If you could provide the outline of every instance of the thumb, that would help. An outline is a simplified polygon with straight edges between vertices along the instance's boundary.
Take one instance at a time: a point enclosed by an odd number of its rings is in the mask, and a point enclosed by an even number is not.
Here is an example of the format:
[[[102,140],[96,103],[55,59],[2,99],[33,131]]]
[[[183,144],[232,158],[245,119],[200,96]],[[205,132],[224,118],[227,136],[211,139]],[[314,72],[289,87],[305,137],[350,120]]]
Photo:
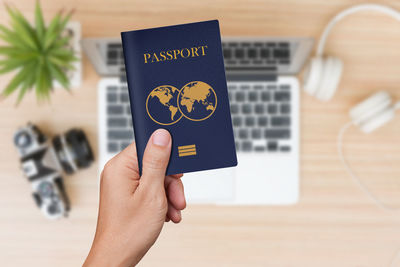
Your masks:
[[[153,133],[148,142],[144,154],[143,159],[141,183],[143,183],[143,187],[163,187],[166,173],[166,169],[169,161],[171,150],[171,144],[172,142],[171,137],[168,131],[164,129],[158,129]]]

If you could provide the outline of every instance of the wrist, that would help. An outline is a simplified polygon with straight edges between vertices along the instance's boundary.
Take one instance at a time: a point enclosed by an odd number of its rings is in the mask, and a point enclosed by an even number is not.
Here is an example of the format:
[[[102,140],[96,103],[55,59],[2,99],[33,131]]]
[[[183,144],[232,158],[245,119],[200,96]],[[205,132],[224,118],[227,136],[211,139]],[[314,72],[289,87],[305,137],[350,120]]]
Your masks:
[[[99,240],[98,241],[94,241],[91,249],[83,266],[84,267],[107,267],[111,266],[120,267],[131,267],[136,265],[141,258],[136,255],[124,255],[123,253],[126,249],[119,248],[119,245],[113,246],[112,242],[108,242]]]

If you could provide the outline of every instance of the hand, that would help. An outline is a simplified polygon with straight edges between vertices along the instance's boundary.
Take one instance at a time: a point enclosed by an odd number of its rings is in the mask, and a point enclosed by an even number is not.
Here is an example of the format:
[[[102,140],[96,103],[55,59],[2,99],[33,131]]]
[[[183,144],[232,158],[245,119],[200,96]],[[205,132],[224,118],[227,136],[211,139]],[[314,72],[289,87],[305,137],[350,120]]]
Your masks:
[[[143,159],[143,170],[141,178],[139,174],[135,143],[132,144],[109,161],[105,166],[101,175],[100,190],[100,201],[98,219],[96,232],[92,247],[83,266],[135,266],[154,243],[159,235],[165,221],[172,220],[175,224],[181,221],[181,210],[185,209],[186,203],[181,178],[183,174],[165,176],[167,165],[169,161],[172,140],[167,130],[159,129],[153,133],[147,144]]]

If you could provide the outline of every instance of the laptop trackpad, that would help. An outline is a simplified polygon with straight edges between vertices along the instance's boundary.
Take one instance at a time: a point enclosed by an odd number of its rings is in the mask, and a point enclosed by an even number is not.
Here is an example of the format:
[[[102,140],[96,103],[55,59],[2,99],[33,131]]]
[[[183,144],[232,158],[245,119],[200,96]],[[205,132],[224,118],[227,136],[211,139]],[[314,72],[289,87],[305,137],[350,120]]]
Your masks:
[[[234,199],[235,185],[235,168],[225,168],[221,169],[211,170],[185,174],[182,179],[183,181],[186,199],[188,203],[208,204],[213,203],[213,204],[227,201],[231,203]]]

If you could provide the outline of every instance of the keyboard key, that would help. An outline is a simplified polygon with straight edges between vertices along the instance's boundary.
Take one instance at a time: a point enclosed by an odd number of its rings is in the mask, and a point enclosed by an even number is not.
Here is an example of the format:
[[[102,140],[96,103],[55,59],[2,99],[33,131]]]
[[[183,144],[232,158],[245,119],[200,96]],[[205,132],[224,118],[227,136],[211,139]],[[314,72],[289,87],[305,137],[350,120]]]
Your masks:
[[[108,50],[107,54],[107,58],[110,60],[111,58],[112,60],[117,58],[118,57],[118,53],[117,50]]]
[[[289,43],[287,42],[280,42],[277,44],[281,47],[289,48],[287,47],[289,47]]]
[[[120,151],[119,150],[118,143],[114,142],[109,142],[107,145],[107,151],[111,153],[115,153]]]
[[[276,114],[277,112],[277,105],[275,104],[270,104],[267,106],[267,110],[269,114]]]
[[[258,117],[258,126],[264,127],[268,125],[268,118],[266,117]]]
[[[239,142],[235,142],[235,146],[237,151],[240,151],[240,143]]]
[[[122,49],[122,44],[120,43],[110,43],[107,45],[108,49]]]
[[[133,131],[129,130],[109,130],[108,133],[108,138],[112,140],[132,140],[133,138]]]
[[[266,45],[269,47],[275,47],[276,45],[276,43],[267,43]]]
[[[277,91],[279,92],[275,92],[274,96],[274,100],[277,101],[290,101],[290,91]]]
[[[261,146],[255,146],[254,149],[256,152],[261,152],[265,151],[265,147]]]
[[[131,115],[131,110],[129,105],[127,106],[126,107],[126,114]]]
[[[243,42],[239,44],[243,47],[247,47],[251,46],[251,43],[247,42]]]
[[[245,141],[243,142],[241,147],[243,151],[247,152],[252,150],[252,143],[249,141]]]
[[[275,85],[267,85],[267,89],[270,90],[276,90],[277,88],[277,86]]]
[[[288,84],[281,84],[279,87],[279,89],[284,90],[289,90],[290,89],[290,85]]]
[[[264,88],[263,85],[255,85],[254,88],[256,90],[262,90]]]
[[[251,137],[254,139],[259,139],[263,136],[262,135],[261,129],[252,129],[251,133]]]
[[[257,50],[253,48],[251,48],[247,50],[247,54],[249,58],[256,58],[257,56]]]
[[[242,125],[242,117],[234,116],[232,120],[233,126],[238,127]]]
[[[113,127],[126,127],[128,125],[127,120],[126,118],[109,118],[107,121],[107,123],[108,127],[112,128]]]
[[[290,146],[280,146],[279,150],[280,148],[280,151],[285,152],[290,152],[291,148]]]
[[[257,104],[255,107],[255,113],[258,114],[263,114],[264,112],[264,105],[260,104]]]
[[[246,104],[242,105],[242,113],[245,114],[251,114],[252,110],[252,106],[249,104]]]
[[[109,92],[113,92],[117,90],[117,86],[107,86],[107,91]]]
[[[239,112],[239,105],[237,104],[231,104],[230,109],[231,109],[231,113],[234,114],[240,113]]]
[[[254,126],[255,124],[255,118],[253,117],[246,117],[245,120],[245,125],[249,127]]]
[[[122,150],[126,148],[126,147],[130,145],[130,143],[128,142],[122,142],[120,146],[121,151]]]
[[[117,65],[117,61],[115,60],[107,60],[107,65]]]
[[[273,57],[276,58],[282,59],[283,58],[288,58],[290,57],[290,53],[289,49],[274,49],[273,52]]]
[[[260,54],[261,58],[269,58],[269,50],[265,48],[263,48],[260,50]]]
[[[287,114],[291,112],[291,108],[290,104],[281,104],[280,108],[280,112],[283,114]]]
[[[261,97],[262,101],[266,101],[264,102],[270,101],[270,93],[265,91],[264,90],[261,94]]]
[[[123,106],[119,105],[108,105],[107,108],[107,113],[114,115],[118,115],[123,114]]]
[[[258,100],[258,96],[257,92],[252,91],[251,93],[250,91],[248,95],[249,101],[254,102]]]
[[[236,92],[236,101],[241,102],[243,102],[245,100],[245,96],[244,92],[238,91],[240,92]]]
[[[231,49],[227,48],[224,48],[223,50],[223,54],[225,59],[230,59],[232,57],[232,53]]]
[[[271,120],[271,125],[274,126],[290,126],[290,117],[286,116],[279,116],[275,117],[272,117]]]
[[[268,139],[289,139],[290,137],[290,130],[288,129],[266,129],[264,132],[264,137]]]
[[[249,137],[249,133],[247,129],[239,129],[239,138],[243,139],[247,139]]]
[[[115,103],[117,100],[117,94],[115,93],[108,93],[107,96],[107,102],[110,103]]]
[[[238,49],[235,49],[235,57],[239,59],[245,58],[244,57],[244,49],[240,48],[236,48]]]
[[[229,84],[228,85],[228,89],[229,91],[234,90],[236,90],[237,89],[237,85]]]
[[[230,101],[234,100],[233,99],[233,93],[229,92],[228,93],[229,102]]]
[[[268,142],[267,147],[268,151],[277,151],[278,147],[278,146],[277,142],[271,141],[272,142]]]
[[[250,86],[248,85],[244,85],[244,84],[240,86],[240,89],[243,90],[249,90],[250,88]]]
[[[129,102],[129,97],[128,93],[122,93],[120,96],[120,101],[124,103],[127,102]]]

